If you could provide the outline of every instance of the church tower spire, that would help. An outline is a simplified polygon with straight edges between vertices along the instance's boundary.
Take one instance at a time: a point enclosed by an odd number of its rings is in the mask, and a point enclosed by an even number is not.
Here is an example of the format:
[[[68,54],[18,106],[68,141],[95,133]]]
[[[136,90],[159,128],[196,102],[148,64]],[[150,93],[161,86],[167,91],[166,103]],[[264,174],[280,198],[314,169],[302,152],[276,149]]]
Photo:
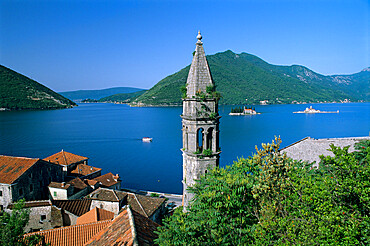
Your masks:
[[[218,114],[218,100],[214,85],[203,47],[202,37],[199,31],[198,33],[196,47],[187,80],[186,88],[187,88],[186,96],[183,100],[182,129],[183,133],[183,204],[185,212],[194,195],[188,192],[188,187],[193,186],[200,176],[206,174],[209,169],[219,165],[219,156],[220,152],[219,145],[219,119],[221,118]]]

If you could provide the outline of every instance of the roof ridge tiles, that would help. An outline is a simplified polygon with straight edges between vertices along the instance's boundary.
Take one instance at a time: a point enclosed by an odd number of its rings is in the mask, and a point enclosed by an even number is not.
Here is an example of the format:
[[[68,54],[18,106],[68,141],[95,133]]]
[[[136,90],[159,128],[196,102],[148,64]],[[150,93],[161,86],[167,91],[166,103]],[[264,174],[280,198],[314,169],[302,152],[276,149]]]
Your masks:
[[[131,231],[133,239],[133,244],[134,246],[138,246],[139,245],[138,243],[137,234],[135,226],[134,218],[131,210],[129,205],[127,205],[127,211],[129,219],[129,223],[131,228]]]
[[[149,217],[142,205],[138,199],[135,193],[133,194],[135,198],[135,199],[139,205],[140,207],[143,211],[147,218],[148,217]]]

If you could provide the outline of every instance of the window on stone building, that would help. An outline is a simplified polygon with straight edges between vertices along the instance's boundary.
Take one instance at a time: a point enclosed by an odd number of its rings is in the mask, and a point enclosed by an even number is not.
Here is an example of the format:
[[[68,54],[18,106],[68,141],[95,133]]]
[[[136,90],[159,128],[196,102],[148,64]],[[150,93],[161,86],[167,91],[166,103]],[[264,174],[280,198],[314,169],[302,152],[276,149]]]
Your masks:
[[[197,132],[197,148],[199,151],[203,151],[203,130],[204,132],[203,128],[199,128]]]
[[[41,222],[42,221],[46,220],[46,215],[41,215],[40,218]]]
[[[3,205],[0,205],[0,211],[3,211]]]
[[[207,134],[207,144],[206,148],[209,149],[213,150],[212,149],[212,142],[213,132],[213,128],[209,128]]]
[[[0,191],[0,197],[2,197],[2,191]]]

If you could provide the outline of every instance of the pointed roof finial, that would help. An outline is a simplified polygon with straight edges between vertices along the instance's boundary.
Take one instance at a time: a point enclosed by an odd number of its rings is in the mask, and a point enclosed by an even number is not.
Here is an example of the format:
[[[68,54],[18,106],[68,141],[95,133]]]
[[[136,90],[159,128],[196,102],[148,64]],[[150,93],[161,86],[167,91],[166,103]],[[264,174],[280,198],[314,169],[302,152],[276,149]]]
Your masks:
[[[198,31],[197,40],[198,38],[197,44],[203,44],[201,40],[202,39],[202,35],[201,35],[200,31]]]

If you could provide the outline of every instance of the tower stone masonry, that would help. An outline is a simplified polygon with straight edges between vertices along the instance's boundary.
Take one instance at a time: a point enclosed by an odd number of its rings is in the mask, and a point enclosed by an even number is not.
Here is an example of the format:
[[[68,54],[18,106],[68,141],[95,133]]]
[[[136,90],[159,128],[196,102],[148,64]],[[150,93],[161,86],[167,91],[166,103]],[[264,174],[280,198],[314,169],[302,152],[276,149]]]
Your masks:
[[[188,206],[194,195],[188,192],[188,188],[194,185],[197,179],[208,172],[209,169],[219,165],[219,157],[220,153],[219,144],[219,119],[221,118],[218,114],[218,99],[215,93],[215,88],[205,54],[203,47],[202,37],[199,31],[198,33],[196,47],[187,80],[186,89],[186,96],[183,100],[182,126],[183,138],[183,195],[183,201],[184,211],[186,211]]]

